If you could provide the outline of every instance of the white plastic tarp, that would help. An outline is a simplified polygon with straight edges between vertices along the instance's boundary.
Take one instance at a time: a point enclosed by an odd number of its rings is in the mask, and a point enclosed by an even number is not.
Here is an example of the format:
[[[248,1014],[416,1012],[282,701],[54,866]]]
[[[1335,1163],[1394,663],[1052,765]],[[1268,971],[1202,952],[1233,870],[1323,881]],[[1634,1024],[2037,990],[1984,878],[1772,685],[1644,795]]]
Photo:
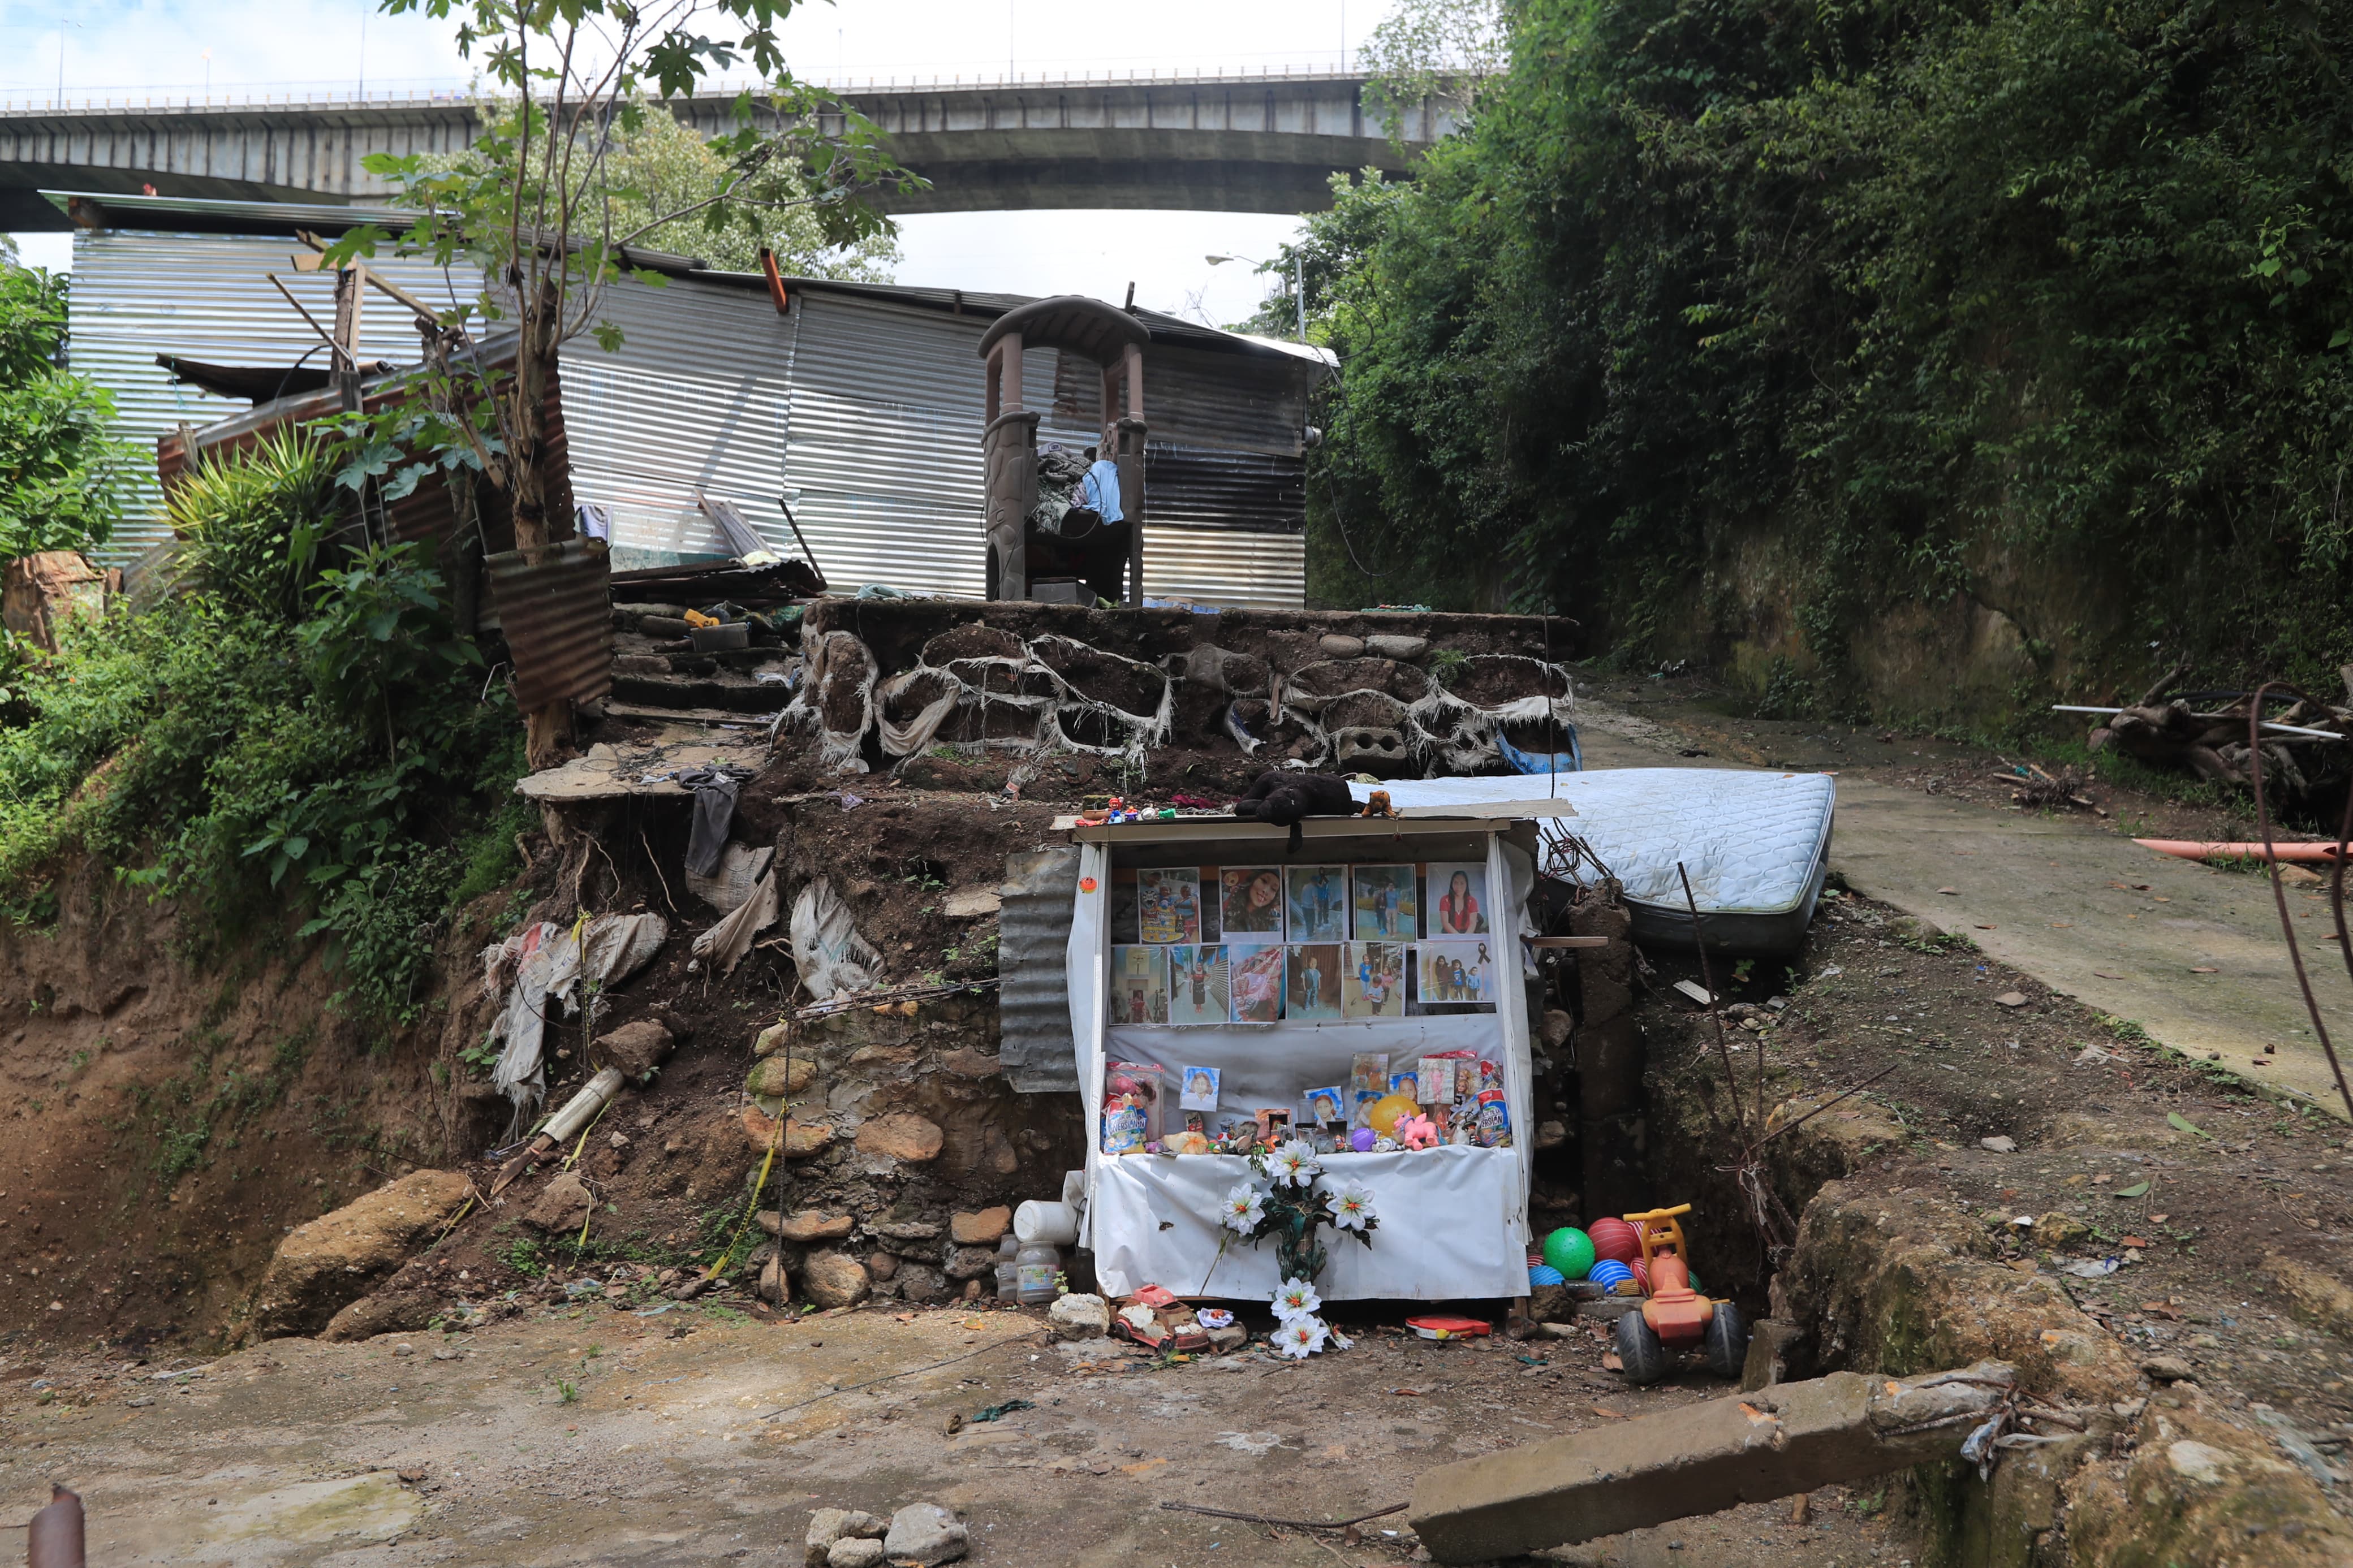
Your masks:
[[[1218,1205],[1248,1165],[1238,1156],[1103,1155],[1101,1116],[1109,1059],[1219,1068],[1221,1112],[1247,1116],[1262,1105],[1295,1108],[1304,1089],[1345,1083],[1356,1052],[1386,1052],[1398,1071],[1408,1058],[1462,1048],[1502,1063],[1514,1138],[1511,1150],[1456,1149],[1329,1156],[1325,1185],[1354,1178],[1374,1187],[1381,1226],[1370,1248],[1326,1229],[1327,1273],[1317,1288],[1326,1300],[1514,1297],[1526,1293],[1526,1203],[1535,1125],[1524,953],[1512,931],[1526,929],[1522,912],[1499,934],[1497,1010],[1493,1014],[1188,1028],[1111,1026],[1107,1020],[1110,859],[1105,844],[1083,844],[1066,963],[1087,1133],[1087,1205],[1081,1241],[1093,1251],[1103,1289],[1116,1296],[1153,1283],[1197,1295],[1217,1253]],[[1210,1294],[1271,1295],[1274,1285],[1272,1245],[1229,1247]],[[1489,834],[1489,886],[1513,889],[1506,910],[1523,911],[1534,876],[1526,856]],[[1396,858],[1400,852],[1384,837],[1378,852],[1352,853],[1345,838],[1318,846],[1335,859]],[[1172,1070],[1163,1127],[1181,1126]],[[1174,1222],[1177,1208],[1194,1214],[1199,1223]]]
[[[1361,1183],[1371,1190],[1379,1222],[1368,1247],[1336,1228],[1317,1232],[1328,1261],[1316,1287],[1325,1300],[1438,1300],[1511,1298],[1527,1293],[1527,1270],[1517,1150],[1446,1146],[1430,1151],[1340,1155],[1327,1162],[1327,1176]],[[1219,1209],[1229,1189],[1252,1173],[1243,1157],[1217,1155],[1166,1157],[1138,1155],[1108,1159],[1097,1173],[1089,1212],[1093,1229],[1097,1279],[1106,1295],[1118,1298],[1154,1282],[1182,1295],[1269,1300],[1280,1283],[1272,1241],[1252,1245],[1219,1229]]]

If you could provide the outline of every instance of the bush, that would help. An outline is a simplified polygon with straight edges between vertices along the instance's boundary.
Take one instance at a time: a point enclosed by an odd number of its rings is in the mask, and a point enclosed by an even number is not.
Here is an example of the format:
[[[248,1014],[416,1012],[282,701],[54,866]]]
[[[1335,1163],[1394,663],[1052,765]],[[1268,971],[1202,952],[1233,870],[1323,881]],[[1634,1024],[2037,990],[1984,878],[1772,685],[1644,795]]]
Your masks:
[[[511,784],[521,770],[521,729],[504,691],[479,689],[480,652],[452,627],[439,577],[413,545],[374,548],[315,568],[331,523],[330,457],[290,437],[243,458],[209,466],[174,500],[174,521],[189,540],[176,591],[153,608],[73,626],[57,658],[24,660],[6,681],[10,721],[0,731],[0,901],[21,921],[55,909],[52,879],[67,855],[81,850],[116,864],[128,882],[193,904],[216,937],[305,920],[296,934],[326,938],[361,1009],[396,1021],[413,1017],[435,928],[481,856],[476,839],[491,822],[511,832]]]
[[[105,541],[119,515],[121,485],[131,454],[105,433],[113,410],[107,394],[63,368],[68,279],[57,274],[0,262],[0,561],[43,551],[89,548]]]

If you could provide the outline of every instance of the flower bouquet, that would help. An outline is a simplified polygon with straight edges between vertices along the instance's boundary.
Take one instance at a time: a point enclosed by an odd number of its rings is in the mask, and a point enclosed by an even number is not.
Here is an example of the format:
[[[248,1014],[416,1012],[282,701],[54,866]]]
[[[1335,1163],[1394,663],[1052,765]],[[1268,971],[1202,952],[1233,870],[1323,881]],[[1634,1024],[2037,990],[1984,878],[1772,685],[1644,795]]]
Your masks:
[[[1272,1342],[1285,1355],[1302,1359],[1331,1342],[1343,1349],[1349,1342],[1314,1315],[1321,1303],[1314,1285],[1328,1258],[1315,1233],[1325,1225],[1350,1234],[1368,1247],[1378,1223],[1368,1189],[1351,1180],[1334,1191],[1322,1184],[1323,1169],[1310,1143],[1293,1139],[1271,1150],[1257,1149],[1250,1156],[1257,1178],[1240,1182],[1227,1195],[1221,1215],[1220,1258],[1227,1243],[1237,1237],[1254,1245],[1271,1237],[1283,1285],[1272,1300],[1280,1323]]]

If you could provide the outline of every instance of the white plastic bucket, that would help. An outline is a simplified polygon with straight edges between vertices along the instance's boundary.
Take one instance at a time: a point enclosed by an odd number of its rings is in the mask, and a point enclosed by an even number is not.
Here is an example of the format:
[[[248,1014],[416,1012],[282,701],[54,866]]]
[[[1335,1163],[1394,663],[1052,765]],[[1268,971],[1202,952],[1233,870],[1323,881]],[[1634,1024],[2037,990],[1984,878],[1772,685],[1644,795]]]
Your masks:
[[[1017,1239],[1024,1245],[1039,1242],[1058,1247],[1074,1245],[1078,1237],[1078,1216],[1076,1209],[1069,1204],[1029,1200],[1019,1205],[1014,1215],[1014,1230]]]

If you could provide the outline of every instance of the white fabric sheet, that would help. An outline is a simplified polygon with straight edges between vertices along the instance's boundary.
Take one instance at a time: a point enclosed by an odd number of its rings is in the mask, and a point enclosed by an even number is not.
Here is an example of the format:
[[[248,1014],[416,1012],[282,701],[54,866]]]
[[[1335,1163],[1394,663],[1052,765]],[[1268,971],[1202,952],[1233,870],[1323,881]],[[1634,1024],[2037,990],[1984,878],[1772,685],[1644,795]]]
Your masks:
[[[1434,1150],[1331,1156],[1324,1184],[1357,1180],[1372,1190],[1379,1223],[1369,1246],[1329,1227],[1317,1231],[1328,1258],[1316,1288],[1325,1300],[1437,1300],[1515,1298],[1528,1291],[1521,1167],[1516,1152],[1451,1146]],[[1280,1284],[1272,1240],[1252,1245],[1235,1237],[1219,1257],[1219,1209],[1228,1191],[1253,1173],[1240,1156],[1095,1156],[1091,1208],[1098,1279],[1113,1299],[1155,1283],[1181,1295],[1267,1301]]]

